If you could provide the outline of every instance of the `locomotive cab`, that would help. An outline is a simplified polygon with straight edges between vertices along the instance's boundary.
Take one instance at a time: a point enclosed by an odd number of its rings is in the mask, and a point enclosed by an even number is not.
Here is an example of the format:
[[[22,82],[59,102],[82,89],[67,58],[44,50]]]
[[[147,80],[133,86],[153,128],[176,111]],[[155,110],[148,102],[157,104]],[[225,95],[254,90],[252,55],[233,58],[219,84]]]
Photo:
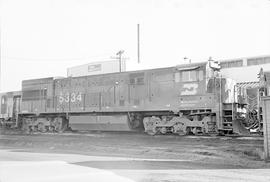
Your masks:
[[[217,74],[220,68],[217,62],[211,60],[207,64],[203,63],[196,63],[184,65],[180,65],[179,67],[176,67],[174,88],[171,92],[178,91],[177,98],[177,102],[174,109],[178,109],[173,112],[179,114],[169,117],[164,116],[160,117],[156,116],[149,117],[145,117],[144,120],[145,131],[151,134],[161,133],[162,134],[170,133],[183,134],[191,134],[189,133],[198,134],[206,134],[217,133],[220,124],[219,117],[220,110],[219,103],[220,101],[217,95],[219,92],[209,90],[207,86],[209,85],[208,82],[214,78]]]

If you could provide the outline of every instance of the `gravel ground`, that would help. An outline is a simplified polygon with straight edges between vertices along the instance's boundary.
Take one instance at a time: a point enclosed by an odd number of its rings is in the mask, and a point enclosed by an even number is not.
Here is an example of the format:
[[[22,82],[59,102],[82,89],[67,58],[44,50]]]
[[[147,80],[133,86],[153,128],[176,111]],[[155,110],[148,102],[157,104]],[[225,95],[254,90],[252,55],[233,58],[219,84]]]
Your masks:
[[[42,133],[24,134],[19,131],[6,131],[0,130],[0,149],[13,149],[19,151],[37,152],[64,153],[103,156],[134,157],[138,158],[159,159],[166,159],[185,160],[191,162],[186,162],[183,166],[187,169],[210,169],[214,168],[220,169],[237,168],[270,168],[270,164],[263,161],[263,137],[217,137],[195,136],[185,136],[165,135],[151,136],[141,133],[122,133],[110,132],[62,133],[60,134],[56,133],[40,134]],[[165,161],[163,165],[177,168],[177,163],[171,163],[167,165]],[[154,163],[149,163],[149,167],[154,168],[156,167]],[[129,166],[137,166],[141,164],[130,163]],[[81,162],[79,165],[88,165]],[[111,167],[115,166],[112,162]]]

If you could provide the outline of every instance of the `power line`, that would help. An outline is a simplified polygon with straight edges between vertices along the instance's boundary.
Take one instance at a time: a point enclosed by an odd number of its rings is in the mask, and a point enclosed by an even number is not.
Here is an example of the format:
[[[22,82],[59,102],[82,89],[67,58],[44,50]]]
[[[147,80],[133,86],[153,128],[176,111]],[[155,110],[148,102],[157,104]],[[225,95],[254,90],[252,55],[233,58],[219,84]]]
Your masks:
[[[2,57],[2,59],[5,58],[4,59],[12,61],[70,61],[87,60],[97,58],[103,58],[107,59],[109,58],[109,54],[105,55],[104,53],[104,55],[100,55],[87,57],[73,58],[37,58],[23,57]]]

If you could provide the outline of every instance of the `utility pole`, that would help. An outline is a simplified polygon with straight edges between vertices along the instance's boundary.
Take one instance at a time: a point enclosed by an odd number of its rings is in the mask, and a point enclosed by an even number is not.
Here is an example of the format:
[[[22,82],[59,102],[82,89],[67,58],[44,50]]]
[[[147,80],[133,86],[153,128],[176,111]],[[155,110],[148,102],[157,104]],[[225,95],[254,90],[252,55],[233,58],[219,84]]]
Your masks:
[[[2,53],[1,55],[2,51],[2,34],[1,27],[2,29],[1,24],[2,23],[0,19],[0,89],[1,91],[2,77],[1,75],[2,71],[1,73],[2,65]]]
[[[2,89],[2,16],[3,18],[2,14],[3,14],[2,8],[3,10],[2,6],[3,4],[2,0],[0,0],[0,92]]]
[[[138,62],[139,65],[140,61],[140,24],[137,24],[137,54],[138,58],[137,56]]]
[[[124,50],[121,50],[115,54],[118,56],[119,64],[119,72],[123,71],[121,69],[122,59],[122,55],[124,52]]]

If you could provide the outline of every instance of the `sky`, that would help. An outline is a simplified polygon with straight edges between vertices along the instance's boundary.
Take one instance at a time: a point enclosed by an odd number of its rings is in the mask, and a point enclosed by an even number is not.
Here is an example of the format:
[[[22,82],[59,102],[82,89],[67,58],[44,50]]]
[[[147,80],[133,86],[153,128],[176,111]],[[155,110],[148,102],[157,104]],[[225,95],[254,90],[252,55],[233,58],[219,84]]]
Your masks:
[[[120,49],[125,51],[123,55],[127,60],[127,70],[145,69],[179,65],[188,62],[182,58],[187,57],[193,62],[206,61],[210,56],[217,60],[221,60],[234,58],[265,55],[270,55],[270,0],[112,0],[0,0],[1,50],[1,73],[0,92],[21,90],[21,80],[46,77],[66,76],[67,68],[92,62],[111,60]],[[137,23],[140,24],[140,52],[141,64],[137,63]]]

